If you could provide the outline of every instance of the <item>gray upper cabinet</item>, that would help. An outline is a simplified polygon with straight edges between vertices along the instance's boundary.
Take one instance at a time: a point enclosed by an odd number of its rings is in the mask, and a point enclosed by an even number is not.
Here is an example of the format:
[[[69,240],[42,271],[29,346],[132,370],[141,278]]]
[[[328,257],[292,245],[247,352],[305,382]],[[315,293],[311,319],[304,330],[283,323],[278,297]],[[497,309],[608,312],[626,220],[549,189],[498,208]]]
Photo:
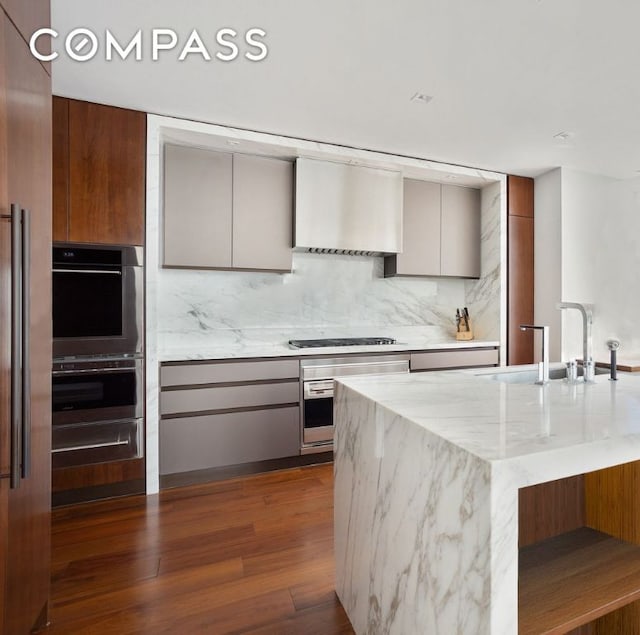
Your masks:
[[[481,225],[480,190],[474,188],[445,185],[422,180],[404,179],[403,232],[404,252],[385,257],[385,276],[444,276],[474,278],[480,278]]]
[[[282,271],[291,271],[292,264],[293,163],[283,160],[220,152],[176,145],[165,145],[164,166],[164,265],[168,267],[238,269]]]
[[[232,260],[234,268],[259,269],[290,271],[292,267],[293,178],[293,164],[287,161],[262,157],[236,154],[233,163],[233,253]]]
[[[165,266],[227,268],[232,267],[232,154],[173,145],[165,145],[164,158],[164,262]]]
[[[440,275],[441,248],[440,244],[441,214],[440,204],[441,200],[440,184],[431,182],[409,179],[405,179],[403,185],[403,252],[385,258],[385,275],[402,275],[413,276]]]
[[[479,278],[481,271],[481,213],[480,190],[472,188],[448,185],[442,185],[442,191],[441,262],[441,275],[472,278]]]

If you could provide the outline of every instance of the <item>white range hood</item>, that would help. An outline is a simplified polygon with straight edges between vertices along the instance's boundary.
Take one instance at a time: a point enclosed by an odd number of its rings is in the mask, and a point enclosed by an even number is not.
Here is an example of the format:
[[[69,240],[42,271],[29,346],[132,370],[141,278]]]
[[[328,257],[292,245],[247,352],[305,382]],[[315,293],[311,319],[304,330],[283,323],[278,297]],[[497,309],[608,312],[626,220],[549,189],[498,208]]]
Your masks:
[[[402,220],[403,186],[402,172],[334,162],[303,158],[296,160],[296,178],[294,247],[298,250],[326,253],[344,253],[356,255],[374,255],[402,252]]]

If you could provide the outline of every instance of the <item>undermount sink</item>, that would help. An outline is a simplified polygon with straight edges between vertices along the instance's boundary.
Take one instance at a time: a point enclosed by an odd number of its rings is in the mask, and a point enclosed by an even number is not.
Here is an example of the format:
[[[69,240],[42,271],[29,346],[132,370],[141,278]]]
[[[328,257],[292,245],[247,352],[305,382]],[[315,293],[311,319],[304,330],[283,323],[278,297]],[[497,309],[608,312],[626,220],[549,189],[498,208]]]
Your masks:
[[[521,383],[526,384],[528,383],[535,384],[538,379],[538,370],[527,369],[527,370],[497,373],[489,376],[492,380],[504,383]],[[566,367],[549,369],[549,379],[553,381],[566,379]],[[609,369],[597,367],[595,367],[595,375],[609,374]],[[583,374],[583,368],[578,366],[578,375],[580,378]]]

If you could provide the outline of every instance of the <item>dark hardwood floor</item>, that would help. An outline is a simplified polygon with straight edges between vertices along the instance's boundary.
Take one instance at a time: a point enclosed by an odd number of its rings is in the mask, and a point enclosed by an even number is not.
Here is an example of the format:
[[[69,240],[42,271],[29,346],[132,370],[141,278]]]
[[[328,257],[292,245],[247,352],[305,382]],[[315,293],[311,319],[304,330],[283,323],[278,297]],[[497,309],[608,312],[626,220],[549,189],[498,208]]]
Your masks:
[[[52,542],[52,590],[51,635],[98,634],[196,633],[274,635],[326,635],[354,633],[334,593],[332,464],[327,464],[165,491],[158,496],[140,496],[62,508],[53,511]]]

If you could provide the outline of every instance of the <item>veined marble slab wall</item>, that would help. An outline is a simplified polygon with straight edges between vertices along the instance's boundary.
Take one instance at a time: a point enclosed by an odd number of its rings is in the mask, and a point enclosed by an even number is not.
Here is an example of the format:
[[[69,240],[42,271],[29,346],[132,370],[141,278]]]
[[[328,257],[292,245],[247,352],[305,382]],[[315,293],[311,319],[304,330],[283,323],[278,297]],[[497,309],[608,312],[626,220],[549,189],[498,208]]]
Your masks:
[[[284,343],[292,337],[306,337],[362,335],[386,335],[389,329],[396,335],[400,327],[421,327],[437,341],[450,338],[454,327],[455,307],[465,305],[465,281],[459,280],[384,279],[382,258],[296,253],[293,257],[293,273],[287,274],[169,270],[161,270],[158,282],[158,328],[160,349],[190,348],[209,344],[214,339],[222,345],[231,344],[242,346],[244,341],[276,341]]]
[[[204,347],[235,345],[240,347],[255,342],[285,343],[289,338],[388,335],[400,339],[419,334],[424,341],[445,342],[455,336],[455,307],[469,307],[477,339],[499,341],[501,337],[501,263],[500,226],[501,195],[500,182],[484,187],[482,199],[482,277],[479,281],[448,278],[383,278],[383,258],[301,253],[293,253],[293,273],[287,274],[162,269],[158,273],[158,298],[157,313],[158,345],[161,352]]]
[[[366,336],[389,336],[406,343],[443,344],[454,340],[456,307],[468,306],[472,318],[476,339],[502,342],[503,350],[506,339],[506,273],[502,263],[506,262],[506,177],[496,173],[304,141],[157,116],[149,114],[147,144],[146,287],[146,320],[147,400],[146,407],[147,493],[155,493],[159,487],[158,434],[159,363],[167,353],[177,360],[181,351],[228,349],[247,350],[259,344],[284,344],[291,338]],[[383,278],[383,258],[295,253],[292,274],[175,270],[161,268],[161,144],[165,138],[184,143],[189,134],[199,141],[209,138],[237,138],[312,156],[330,152],[349,160],[391,162],[402,170],[418,170],[440,176],[444,173],[485,183],[482,192],[482,277],[479,281],[441,278]]]

